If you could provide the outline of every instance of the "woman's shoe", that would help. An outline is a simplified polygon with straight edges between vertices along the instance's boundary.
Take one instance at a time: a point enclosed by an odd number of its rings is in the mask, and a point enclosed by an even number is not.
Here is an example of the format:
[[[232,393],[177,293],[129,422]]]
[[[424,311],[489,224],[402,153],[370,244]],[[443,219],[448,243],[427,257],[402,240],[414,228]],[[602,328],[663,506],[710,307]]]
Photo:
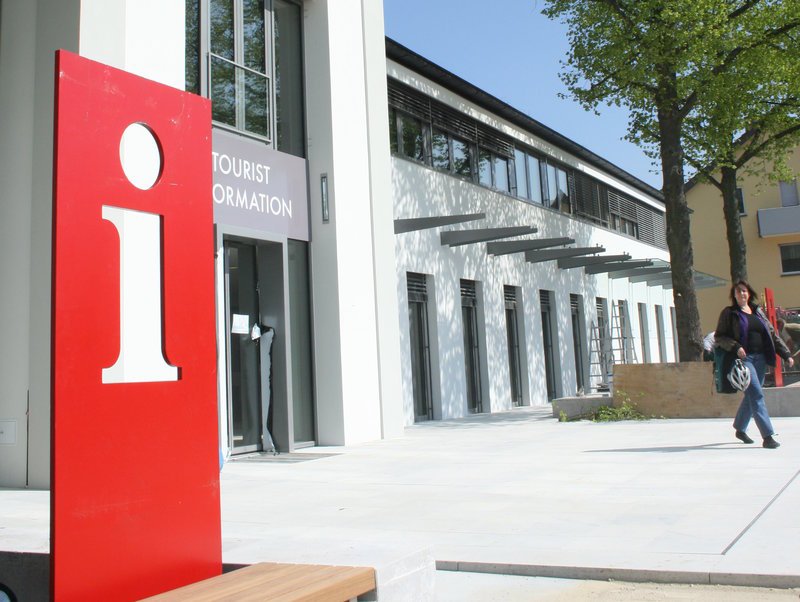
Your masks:
[[[780,447],[780,443],[775,440],[772,436],[768,436],[763,440],[763,444],[762,444],[764,448],[774,449]]]
[[[754,440],[749,437],[744,431],[737,430],[735,433],[736,438],[740,440],[744,443],[746,444],[750,444],[754,443]]]

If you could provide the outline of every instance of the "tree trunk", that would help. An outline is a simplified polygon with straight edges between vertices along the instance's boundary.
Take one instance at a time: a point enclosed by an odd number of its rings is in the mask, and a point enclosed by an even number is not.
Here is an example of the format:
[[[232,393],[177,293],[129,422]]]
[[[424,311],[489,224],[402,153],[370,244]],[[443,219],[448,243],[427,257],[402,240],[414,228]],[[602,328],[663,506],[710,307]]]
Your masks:
[[[741,225],[738,200],[736,196],[736,183],[737,169],[732,167],[721,167],[721,182],[723,202],[723,207],[729,253],[731,281],[747,280],[746,247]]]
[[[693,276],[693,251],[690,232],[690,213],[684,193],[683,151],[681,141],[681,126],[682,118],[674,112],[659,110],[658,115],[660,134],[660,151],[662,167],[663,191],[666,207],[667,243],[670,254],[674,302],[677,321],[676,327],[678,338],[679,361],[701,361],[703,348],[699,314]]]

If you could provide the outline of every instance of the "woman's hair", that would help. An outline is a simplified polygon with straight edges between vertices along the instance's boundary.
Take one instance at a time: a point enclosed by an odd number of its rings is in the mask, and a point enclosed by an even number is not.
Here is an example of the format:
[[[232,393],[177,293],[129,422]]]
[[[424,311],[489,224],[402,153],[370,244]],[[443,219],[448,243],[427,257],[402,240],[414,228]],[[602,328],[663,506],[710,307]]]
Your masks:
[[[754,302],[759,298],[756,292],[746,280],[740,279],[733,284],[730,289],[729,296],[734,306],[737,306],[738,304],[735,297],[735,292],[738,287],[742,286],[746,288],[749,294],[749,302]]]

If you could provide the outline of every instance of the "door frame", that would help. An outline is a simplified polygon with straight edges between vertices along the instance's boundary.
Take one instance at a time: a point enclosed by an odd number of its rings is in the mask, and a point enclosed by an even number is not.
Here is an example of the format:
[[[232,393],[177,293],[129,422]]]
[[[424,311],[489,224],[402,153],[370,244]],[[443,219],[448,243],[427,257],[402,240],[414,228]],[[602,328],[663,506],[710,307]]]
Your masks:
[[[265,275],[262,270],[263,262],[269,261],[274,269],[270,281],[281,283],[280,288],[260,289],[260,316],[263,323],[273,327],[276,332],[272,347],[272,428],[271,435],[277,450],[284,452],[295,451],[292,398],[291,334],[289,330],[291,322],[289,295],[288,256],[288,238],[246,228],[221,224],[215,224],[215,260],[218,364],[218,401],[220,448],[225,455],[231,455],[233,448],[229,433],[230,416],[228,409],[230,399],[228,334],[230,330],[230,319],[227,308],[226,273],[224,244],[227,239],[255,244],[262,259],[257,258],[259,281]],[[264,387],[262,382],[262,405],[264,402]],[[318,432],[315,413],[314,432]],[[266,312],[265,305],[270,309]]]

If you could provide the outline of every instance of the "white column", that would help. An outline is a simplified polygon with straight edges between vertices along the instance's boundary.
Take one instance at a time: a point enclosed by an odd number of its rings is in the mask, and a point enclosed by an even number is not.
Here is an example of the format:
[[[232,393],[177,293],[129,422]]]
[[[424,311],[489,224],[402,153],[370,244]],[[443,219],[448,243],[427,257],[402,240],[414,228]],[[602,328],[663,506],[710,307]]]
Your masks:
[[[354,443],[400,432],[399,339],[392,239],[388,135],[386,131],[385,68],[379,56],[371,56],[383,42],[381,10],[370,5],[365,11],[360,0],[337,0],[305,4],[305,40],[306,65],[312,241],[312,273],[314,305],[317,418],[319,439],[322,444]],[[320,176],[327,173],[330,204],[330,223],[322,224],[320,205]]]

